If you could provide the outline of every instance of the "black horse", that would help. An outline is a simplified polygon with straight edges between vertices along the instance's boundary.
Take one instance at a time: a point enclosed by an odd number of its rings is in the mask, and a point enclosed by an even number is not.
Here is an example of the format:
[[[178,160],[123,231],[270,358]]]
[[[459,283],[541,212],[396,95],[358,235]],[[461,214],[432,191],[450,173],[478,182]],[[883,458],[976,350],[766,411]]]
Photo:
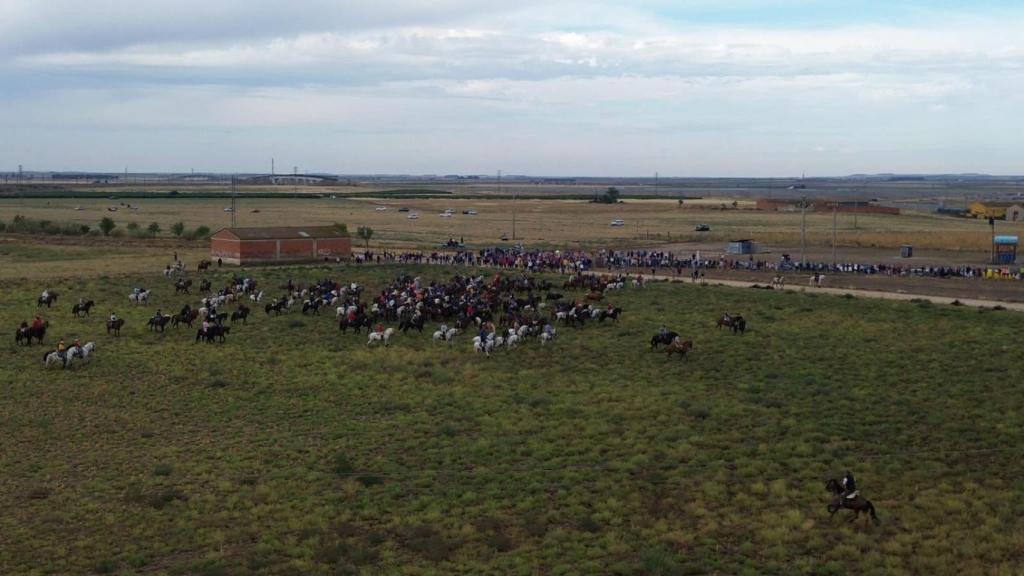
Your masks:
[[[37,308],[43,306],[44,304],[49,308],[54,304],[55,304],[58,298],[58,293],[54,292],[49,292],[47,298],[44,299],[41,295],[37,300]]]
[[[347,317],[342,317],[339,322],[339,328],[343,333],[347,333],[347,329],[352,328],[356,334],[359,334],[362,327],[365,327],[369,330],[372,326],[372,321],[366,314],[357,314],[355,319],[350,322]]]
[[[155,316],[148,321],[147,325],[148,329],[163,332],[167,324],[171,322],[172,316],[170,315],[162,315],[158,316]]]
[[[612,311],[602,310],[599,316],[599,321],[602,322],[607,318],[610,318],[612,321],[617,322],[618,318],[621,314],[623,312],[622,308],[616,307]]]
[[[419,332],[422,333],[425,323],[425,317],[421,315],[416,315],[410,318],[404,319],[399,323],[399,328],[403,333],[407,333],[409,329],[415,329]]]
[[[660,345],[669,345],[680,335],[673,331],[669,331],[664,334],[656,334],[651,338],[650,343],[651,349],[654,350]]]
[[[206,293],[210,292],[212,285],[211,281],[208,279],[203,279],[200,284],[199,288],[200,292]]]
[[[251,310],[246,305],[240,305],[237,310],[232,313],[230,319],[232,324],[238,320],[242,320],[243,324],[247,323],[247,318]]]
[[[85,316],[85,317],[89,316],[91,308],[94,307],[95,304],[93,300],[88,300],[82,303],[77,303],[73,305],[72,312],[76,318]]]
[[[859,516],[861,512],[866,512],[874,523],[877,525],[879,521],[872,503],[858,494],[853,498],[849,498],[845,497],[840,482],[835,479],[830,479],[826,484],[826,489],[832,493],[832,497],[827,507],[830,514],[830,520],[841,509],[848,509],[854,511],[854,515],[849,518],[848,522],[855,521]]]
[[[181,293],[190,294],[190,288],[193,283],[191,279],[187,280],[181,279],[176,282],[175,287],[175,294]]]
[[[286,309],[286,302],[283,300],[279,300],[272,303],[267,303],[265,306],[265,311],[268,316],[272,311],[277,315],[281,315],[282,311]]]
[[[560,300],[563,298],[563,295],[559,293],[549,292],[545,295],[545,299],[549,301]]]
[[[46,332],[48,325],[48,321],[37,328],[29,326],[20,327],[16,333],[15,340],[16,344],[24,343],[29,346],[31,346],[33,337],[37,342],[41,344]]]
[[[171,322],[172,326],[176,328],[182,324],[184,324],[191,328],[193,323],[198,316],[198,310],[188,308],[183,310],[178,314],[173,316]]]
[[[305,301],[303,304],[302,314],[307,315],[310,311],[314,315],[319,315],[321,306],[323,305],[324,301],[318,298],[319,299]]]
[[[218,342],[222,343],[226,342],[226,336],[230,331],[230,327],[228,327],[217,325],[211,325],[204,331],[201,327],[197,332],[195,342],[197,343],[201,340],[205,340],[205,342],[210,343]]]

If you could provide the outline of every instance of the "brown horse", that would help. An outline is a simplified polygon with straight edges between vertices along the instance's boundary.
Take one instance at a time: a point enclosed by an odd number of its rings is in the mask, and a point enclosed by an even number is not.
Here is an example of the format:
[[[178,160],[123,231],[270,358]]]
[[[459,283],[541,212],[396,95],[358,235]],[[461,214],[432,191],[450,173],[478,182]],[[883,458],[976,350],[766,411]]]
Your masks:
[[[125,322],[123,318],[120,318],[116,320],[108,320],[106,323],[107,334],[109,335],[112,331],[115,337],[120,336],[120,331]]]
[[[679,354],[681,360],[688,360],[688,352],[693,349],[693,342],[689,340],[681,340],[677,338],[665,348],[665,352],[667,355],[667,359],[671,358],[673,354]]]
[[[208,260],[201,260],[197,266],[197,270],[200,272],[205,272],[212,264],[212,262]]]
[[[861,512],[866,512],[874,523],[877,525],[879,521],[872,503],[858,494],[853,498],[845,498],[841,484],[835,479],[830,479],[826,484],[826,489],[832,493],[832,497],[827,507],[830,514],[830,520],[841,508],[849,509],[854,511],[854,515],[849,518],[848,522],[855,521],[859,516]]]
[[[598,301],[603,300],[604,296],[603,292],[594,291],[587,294],[585,298],[589,301]]]

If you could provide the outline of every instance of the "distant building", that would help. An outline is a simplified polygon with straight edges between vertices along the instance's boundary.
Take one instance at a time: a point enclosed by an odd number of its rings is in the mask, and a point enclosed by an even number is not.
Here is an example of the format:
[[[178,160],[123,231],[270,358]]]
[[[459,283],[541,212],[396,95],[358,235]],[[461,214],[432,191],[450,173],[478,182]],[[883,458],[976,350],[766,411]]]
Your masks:
[[[1006,211],[1005,219],[1010,222],[1024,222],[1024,206],[1019,204],[1015,204],[1007,208]]]
[[[1006,219],[1008,207],[1015,206],[1011,203],[989,202],[979,202],[971,203],[968,209],[968,215],[974,218],[985,219],[993,218],[994,219]]]
[[[742,239],[738,240],[732,240],[728,242],[727,251],[729,254],[740,255],[754,254],[756,251],[756,243],[751,239]]]
[[[260,227],[224,228],[211,235],[211,258],[225,263],[238,265],[284,262],[315,261],[325,259],[344,258],[351,256],[351,238],[334,226],[315,226],[311,227]]]

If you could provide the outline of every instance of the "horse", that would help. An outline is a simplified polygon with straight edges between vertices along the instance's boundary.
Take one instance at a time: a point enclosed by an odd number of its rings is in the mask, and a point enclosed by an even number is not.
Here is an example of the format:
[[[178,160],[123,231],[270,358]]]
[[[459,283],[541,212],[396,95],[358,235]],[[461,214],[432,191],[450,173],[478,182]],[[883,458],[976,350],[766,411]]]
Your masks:
[[[451,328],[446,331],[437,330],[433,334],[433,341],[447,341],[450,345],[458,332],[458,329],[454,328]]]
[[[122,318],[113,321],[109,320],[105,323],[108,336],[112,331],[116,338],[120,335],[120,331],[126,321]]]
[[[33,337],[41,344],[42,340],[45,335],[48,325],[48,321],[44,321],[40,327],[36,328],[29,326],[23,328],[19,328],[16,333],[15,339],[15,343],[18,344],[24,341],[26,345],[31,346]]]
[[[678,333],[670,331],[663,334],[656,334],[651,338],[650,343],[651,349],[652,351],[656,349],[658,345],[670,345],[679,335]]]
[[[173,316],[171,320],[172,326],[177,327],[184,324],[191,328],[194,321],[199,316],[199,311],[195,309],[190,309]]]
[[[286,307],[286,302],[283,300],[279,300],[274,302],[266,304],[264,308],[267,315],[268,315],[272,312],[279,316]]]
[[[161,332],[163,332],[167,324],[171,321],[172,317],[171,315],[161,315],[150,318],[147,324],[148,329],[156,331],[157,329]]]
[[[859,492],[854,492],[854,497],[850,498],[844,497],[842,488],[840,482],[833,478],[828,481],[825,486],[827,490],[831,492],[832,496],[830,502],[827,506],[831,520],[839,510],[844,508],[854,511],[854,515],[849,518],[848,522],[853,522],[858,518],[861,512],[866,512],[872,521],[877,525],[879,521],[872,503],[860,496]]]
[[[203,279],[200,284],[199,289],[200,292],[207,293],[211,290],[212,284],[209,279]]]
[[[611,318],[612,322],[617,322],[619,316],[623,312],[622,308],[616,307],[611,311],[601,310],[598,318],[601,323],[607,318]]]
[[[73,315],[77,318],[85,316],[89,316],[91,308],[95,305],[94,300],[88,300],[82,303],[77,303],[73,305],[72,311]]]
[[[593,291],[588,293],[585,298],[589,301],[599,301],[604,299],[604,293],[602,292]]]
[[[410,318],[402,320],[399,325],[399,329],[404,333],[407,333],[409,329],[415,329],[419,332],[422,333],[425,323],[425,318],[421,315],[416,315]]]
[[[540,341],[542,346],[548,342],[553,340],[555,335],[554,332],[542,332],[540,336]]]
[[[241,304],[238,309],[232,313],[230,319],[232,323],[236,322],[238,320],[242,320],[243,324],[247,323],[247,318],[251,309]]]
[[[226,342],[226,335],[230,332],[230,327],[215,325],[211,325],[204,331],[201,327],[197,332],[195,341],[196,343],[203,339],[208,343],[212,343],[218,341],[222,343]]]
[[[197,272],[205,272],[212,264],[212,262],[208,260],[201,260],[197,266]]]
[[[37,300],[37,308],[45,304],[49,309],[52,304],[56,303],[58,297],[58,293],[54,292],[48,292],[47,298],[43,298],[41,295]]]
[[[664,349],[667,355],[666,359],[670,359],[673,354],[680,354],[680,360],[688,360],[688,352],[692,350],[693,346],[692,341],[688,340],[683,341],[676,339]]]
[[[385,347],[388,347],[390,338],[394,333],[394,328],[388,328],[382,332],[371,332],[368,339],[367,344],[368,348],[374,342],[379,341],[383,341]]]
[[[735,333],[745,333],[746,323],[745,319],[740,315],[731,316],[727,314],[724,315],[716,321],[716,326],[720,329],[724,327],[729,328]]]
[[[549,292],[545,295],[545,299],[549,301],[555,301],[560,300],[564,297],[562,294],[553,292]]]
[[[323,303],[323,300],[319,298],[311,301],[308,300],[303,303],[302,314],[305,315],[311,311],[313,315],[318,315],[321,307]]]
[[[67,350],[62,358],[61,354],[56,350],[51,350],[44,353],[43,356],[44,365],[47,369],[56,364],[60,363],[62,368],[67,368],[69,364],[69,360]]]
[[[182,293],[186,294],[190,294],[190,288],[193,283],[191,279],[187,280],[182,279],[175,282],[175,293],[177,294]]]
[[[133,293],[129,295],[129,301],[133,303],[142,304],[148,303],[150,291],[142,291],[137,293]]]

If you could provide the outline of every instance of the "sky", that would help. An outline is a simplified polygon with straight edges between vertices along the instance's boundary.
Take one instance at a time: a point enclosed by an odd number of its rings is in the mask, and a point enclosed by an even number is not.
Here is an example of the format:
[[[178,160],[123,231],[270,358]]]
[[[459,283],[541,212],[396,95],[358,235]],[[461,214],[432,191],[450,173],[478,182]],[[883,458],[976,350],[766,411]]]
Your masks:
[[[29,170],[269,172],[272,157],[278,170],[351,174],[517,174],[561,176],[825,176],[866,172],[1024,174],[1024,4],[1018,1],[718,0],[563,1],[559,0],[145,0],[0,0],[0,171]]]

